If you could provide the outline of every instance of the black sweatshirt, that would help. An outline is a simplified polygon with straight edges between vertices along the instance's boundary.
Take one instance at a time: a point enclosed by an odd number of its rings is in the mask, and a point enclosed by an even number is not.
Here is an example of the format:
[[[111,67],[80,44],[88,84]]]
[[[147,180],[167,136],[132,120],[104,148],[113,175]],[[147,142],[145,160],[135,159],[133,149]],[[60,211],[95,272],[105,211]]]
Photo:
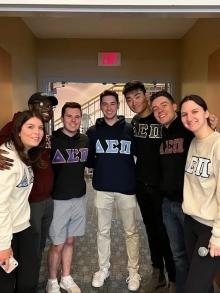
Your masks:
[[[134,128],[135,142],[137,160],[136,165],[136,171],[137,181],[142,183],[146,185],[157,187],[160,179],[160,163],[159,148],[161,143],[162,137],[162,127],[156,120],[151,113],[149,116],[142,118],[137,115],[132,119],[132,124]]]
[[[188,151],[191,141],[193,137],[193,133],[186,129],[182,123],[179,114],[176,119],[170,124],[168,128],[163,127],[163,140],[160,147],[160,155],[162,176],[160,184],[160,188],[162,192],[162,195],[173,201],[182,202],[183,198],[183,191],[184,177],[185,165]]]
[[[52,165],[54,172],[54,185],[52,195],[53,199],[60,200],[65,200],[82,197],[86,192],[86,184],[84,178],[84,174],[85,166],[88,154],[88,138],[86,135],[78,133],[72,137],[68,136],[63,133],[62,129],[59,129],[53,133],[51,140],[51,155]]]
[[[136,191],[134,153],[134,141],[132,125],[125,121],[124,117],[119,117],[119,120],[114,125],[110,126],[105,122],[104,118],[97,119],[96,124],[88,129],[87,133],[90,142],[88,162],[88,166],[94,168],[93,177],[93,188],[99,191],[103,191],[116,192],[126,194],[135,194]]]

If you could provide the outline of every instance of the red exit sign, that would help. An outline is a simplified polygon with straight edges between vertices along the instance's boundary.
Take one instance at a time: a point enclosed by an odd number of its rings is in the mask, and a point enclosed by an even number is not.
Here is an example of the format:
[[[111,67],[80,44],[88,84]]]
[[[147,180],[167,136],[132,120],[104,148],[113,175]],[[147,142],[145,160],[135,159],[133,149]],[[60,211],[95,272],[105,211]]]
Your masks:
[[[98,55],[98,66],[120,66],[121,64],[121,53],[119,52],[99,52]]]

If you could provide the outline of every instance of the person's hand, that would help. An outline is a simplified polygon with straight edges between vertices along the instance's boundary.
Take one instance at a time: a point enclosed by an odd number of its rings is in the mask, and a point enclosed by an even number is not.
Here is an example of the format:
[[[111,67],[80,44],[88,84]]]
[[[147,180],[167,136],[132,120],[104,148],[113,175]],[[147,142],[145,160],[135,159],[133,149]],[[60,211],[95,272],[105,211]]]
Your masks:
[[[210,254],[211,257],[220,256],[220,246],[215,246],[217,245],[213,244],[210,242],[208,246]]]
[[[8,249],[0,251],[0,264],[4,264],[6,271],[9,269],[9,259],[11,255],[12,257],[13,253],[13,252],[11,248],[8,248]]]
[[[4,157],[3,154],[7,155],[8,153],[7,151],[0,149],[0,170],[3,170],[10,169],[10,167],[14,165],[12,164],[13,160],[9,158],[8,159],[5,155]]]
[[[214,131],[216,128],[218,123],[218,119],[217,116],[216,116],[213,114],[209,114],[209,117],[208,117],[210,124],[211,127]]]

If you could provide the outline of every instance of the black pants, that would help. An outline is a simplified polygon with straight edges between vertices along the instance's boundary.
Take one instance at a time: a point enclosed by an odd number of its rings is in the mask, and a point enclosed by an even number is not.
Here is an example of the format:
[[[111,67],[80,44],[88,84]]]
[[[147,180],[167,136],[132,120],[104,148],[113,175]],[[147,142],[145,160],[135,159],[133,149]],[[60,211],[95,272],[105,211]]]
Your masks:
[[[220,270],[220,256],[212,258],[209,254],[203,258],[198,255],[198,249],[201,247],[205,247],[207,248],[212,234],[211,233],[212,227],[210,227],[200,223],[189,216],[185,217],[184,229],[186,245],[187,253],[190,263],[190,267],[188,275],[185,289],[185,293],[209,293],[214,292],[212,284],[216,273]]]
[[[163,223],[162,212],[162,199],[160,194],[158,190],[152,186],[148,186],[138,181],[137,190],[137,199],[141,212],[144,224],[145,224],[149,245],[151,256],[152,264],[154,268],[164,269],[164,261],[168,274],[169,280],[173,282],[175,281],[175,266],[168,238],[165,227]]]
[[[31,212],[31,216],[30,220],[32,233],[33,233],[34,241],[33,245],[35,246],[36,252],[36,256],[35,263],[38,269],[36,271],[36,281],[37,279],[36,287],[37,289],[37,284],[38,282],[41,263],[42,255],[44,249],[46,244],[46,240],[48,236],[49,228],[52,220],[53,214],[53,200],[50,198],[40,202],[32,203],[30,203]]]
[[[34,244],[34,236],[32,232],[30,227],[20,232],[13,234],[12,244],[12,248],[14,257],[18,262],[18,267],[8,274],[4,272],[4,270],[0,267],[0,292],[5,293],[36,293],[36,285],[37,279],[36,281],[37,272],[38,268],[35,262],[37,256],[36,251]]]

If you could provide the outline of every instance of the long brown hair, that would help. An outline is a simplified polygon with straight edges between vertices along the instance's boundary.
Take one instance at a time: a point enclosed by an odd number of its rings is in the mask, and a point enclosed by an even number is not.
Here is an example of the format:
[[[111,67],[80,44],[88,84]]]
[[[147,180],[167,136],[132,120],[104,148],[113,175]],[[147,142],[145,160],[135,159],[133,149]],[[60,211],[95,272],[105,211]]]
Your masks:
[[[15,119],[13,122],[13,126],[11,136],[7,142],[6,141],[6,146],[9,147],[11,143],[13,144],[20,158],[26,165],[30,165],[43,168],[46,167],[46,162],[42,161],[41,154],[45,147],[46,138],[45,133],[45,131],[43,119],[39,113],[28,110],[24,111],[17,114]],[[39,145],[30,149],[26,154],[25,149],[23,142],[21,140],[20,135],[21,129],[24,123],[33,117],[36,117],[42,121],[43,127],[44,135]]]

